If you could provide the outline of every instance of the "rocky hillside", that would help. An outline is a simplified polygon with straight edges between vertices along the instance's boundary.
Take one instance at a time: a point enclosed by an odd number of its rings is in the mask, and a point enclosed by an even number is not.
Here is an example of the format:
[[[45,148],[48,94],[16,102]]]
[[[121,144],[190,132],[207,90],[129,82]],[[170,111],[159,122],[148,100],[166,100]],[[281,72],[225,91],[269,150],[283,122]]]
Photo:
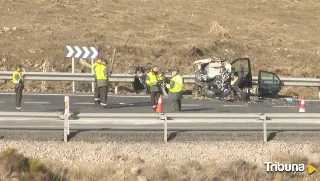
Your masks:
[[[47,71],[58,72],[71,72],[71,60],[65,57],[65,45],[96,46],[101,47],[101,55],[107,59],[111,57],[113,48],[117,48],[117,61],[115,67],[115,73],[131,73],[136,65],[150,66],[157,63],[164,70],[178,65],[184,74],[193,74],[193,61],[212,56],[230,59],[247,56],[251,58],[254,74],[260,69],[264,69],[277,72],[281,76],[304,77],[315,77],[320,75],[318,65],[320,56],[320,30],[319,26],[320,18],[320,4],[315,0],[296,1],[292,0],[249,0],[240,0],[220,1],[216,0],[188,1],[183,0],[171,1],[113,0],[115,1],[85,0],[72,1],[64,0],[38,0],[28,1],[0,0],[0,71],[12,70],[17,63],[22,63],[28,71],[44,71],[44,62]],[[71,91],[70,82],[59,83],[54,82],[46,84],[44,91]],[[27,90],[40,90],[40,82],[28,82]],[[87,83],[77,83],[77,90],[83,91],[90,90],[91,85]],[[78,63],[76,72],[90,72],[89,68]],[[11,83],[2,82],[1,89],[7,89],[12,87]]]

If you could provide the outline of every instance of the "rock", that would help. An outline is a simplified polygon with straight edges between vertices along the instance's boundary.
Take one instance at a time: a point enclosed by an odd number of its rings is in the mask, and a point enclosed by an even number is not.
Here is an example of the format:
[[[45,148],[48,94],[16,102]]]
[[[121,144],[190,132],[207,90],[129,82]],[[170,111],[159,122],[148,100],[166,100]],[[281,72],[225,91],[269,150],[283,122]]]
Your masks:
[[[10,28],[6,27],[3,28],[3,29],[5,32],[10,31]]]
[[[148,179],[144,176],[138,176],[137,179],[138,177],[138,181],[148,181]]]
[[[141,173],[141,169],[137,168],[138,167],[134,167],[130,169],[130,172],[135,175],[139,175]]]
[[[29,50],[28,50],[31,54],[35,54],[37,52],[35,50],[31,49]]]
[[[141,164],[145,163],[145,161],[139,157],[136,157],[133,161],[134,164]]]
[[[15,31],[18,29],[15,27],[13,27],[12,30]]]
[[[287,58],[294,58],[294,55],[287,55]]]
[[[19,176],[20,175],[16,172],[12,172],[11,177],[12,178],[18,178]]]

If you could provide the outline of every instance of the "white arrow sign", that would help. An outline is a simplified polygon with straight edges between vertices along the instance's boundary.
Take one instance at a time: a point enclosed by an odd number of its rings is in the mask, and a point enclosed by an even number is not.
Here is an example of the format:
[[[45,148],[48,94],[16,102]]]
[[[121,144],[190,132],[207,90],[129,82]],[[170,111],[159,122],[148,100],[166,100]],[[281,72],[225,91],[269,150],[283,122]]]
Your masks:
[[[74,51],[71,46],[67,46],[68,51],[69,51],[66,57],[71,57],[73,55]]]
[[[78,58],[91,59],[96,59],[99,55],[99,53],[98,48],[92,47],[74,46],[66,46],[66,57]]]
[[[75,46],[76,51],[77,49],[77,55],[76,53],[75,58],[79,58],[82,52],[80,48],[77,46]]]
[[[90,47],[93,53],[93,56],[92,54],[91,59],[95,59],[97,57],[98,53],[94,47]]]
[[[83,56],[83,58],[88,58],[88,57],[90,53],[90,52],[87,47],[81,47],[84,49],[85,53]]]

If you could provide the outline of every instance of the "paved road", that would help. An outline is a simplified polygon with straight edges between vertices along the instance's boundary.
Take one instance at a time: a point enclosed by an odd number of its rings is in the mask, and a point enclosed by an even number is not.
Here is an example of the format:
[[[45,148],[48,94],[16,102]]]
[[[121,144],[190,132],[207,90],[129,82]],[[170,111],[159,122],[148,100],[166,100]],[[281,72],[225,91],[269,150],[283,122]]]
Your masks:
[[[298,112],[300,102],[296,102],[290,103],[279,100],[271,101],[270,100],[253,103],[240,103],[226,102],[215,100],[194,100],[190,98],[185,98],[182,102],[183,112],[200,112],[227,113],[258,113],[262,112],[275,113],[294,113]],[[108,97],[108,109],[103,109],[94,107],[93,99],[93,95],[70,95],[71,111],[91,113],[113,112],[118,113],[124,112],[125,113],[148,113],[153,112],[150,103],[150,98],[147,96],[118,96],[112,95]],[[29,112],[51,112],[62,111],[64,108],[64,95],[60,94],[25,94],[22,101],[22,111]],[[10,112],[15,111],[14,98],[14,94],[0,93],[0,107],[1,111],[6,111]],[[313,113],[318,113],[320,109],[320,102],[314,101],[306,101],[306,112]],[[168,99],[164,99],[164,112],[170,112],[171,104]]]

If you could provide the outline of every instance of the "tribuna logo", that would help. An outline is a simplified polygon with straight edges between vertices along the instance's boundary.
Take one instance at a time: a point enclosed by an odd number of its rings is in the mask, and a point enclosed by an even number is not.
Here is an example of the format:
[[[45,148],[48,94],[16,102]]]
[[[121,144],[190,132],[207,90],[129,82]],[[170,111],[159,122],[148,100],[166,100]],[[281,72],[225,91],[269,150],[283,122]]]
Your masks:
[[[284,164],[277,162],[274,163],[270,162],[265,162],[264,164],[266,165],[267,171],[268,172],[286,172],[299,173],[303,173],[305,170],[305,165],[303,164]]]

